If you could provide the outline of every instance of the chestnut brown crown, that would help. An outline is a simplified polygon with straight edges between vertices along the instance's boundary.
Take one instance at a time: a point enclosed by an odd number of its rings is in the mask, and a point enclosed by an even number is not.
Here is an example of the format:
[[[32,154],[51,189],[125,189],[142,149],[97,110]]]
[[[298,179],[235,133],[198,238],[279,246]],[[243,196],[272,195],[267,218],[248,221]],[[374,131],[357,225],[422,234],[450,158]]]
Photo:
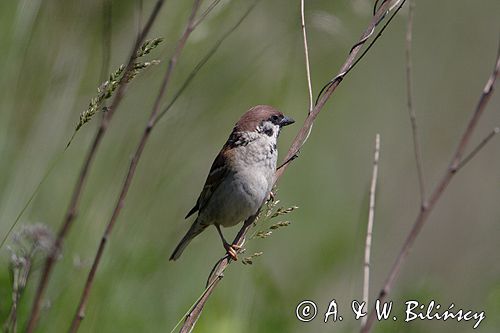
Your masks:
[[[265,105],[257,105],[248,110],[239,120],[236,124],[234,130],[236,132],[241,132],[254,131],[265,121],[269,121],[281,127],[289,125],[295,122],[292,118],[286,116],[281,112],[275,108],[271,106]]]

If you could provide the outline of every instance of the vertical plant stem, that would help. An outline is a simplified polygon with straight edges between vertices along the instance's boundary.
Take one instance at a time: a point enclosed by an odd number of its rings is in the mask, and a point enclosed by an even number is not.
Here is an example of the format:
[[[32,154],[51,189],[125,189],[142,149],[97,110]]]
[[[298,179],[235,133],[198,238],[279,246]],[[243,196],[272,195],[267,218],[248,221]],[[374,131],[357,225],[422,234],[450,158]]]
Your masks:
[[[311,79],[310,66],[308,46],[306,29],[305,18],[305,7],[304,0],[301,0],[301,26],[303,37],[304,50],[306,69],[307,84],[308,88],[309,100],[309,113],[313,111],[314,104]]]
[[[42,301],[55,263],[62,250],[63,242],[72,225],[76,215],[81,196],[90,168],[100,145],[102,138],[106,132],[110,121],[114,113],[120,104],[125,93],[126,81],[124,80],[128,75],[132,68],[137,50],[148,34],[158,14],[164,3],[164,0],[157,0],[157,1],[146,24],[131,50],[125,70],[110,108],[101,119],[101,122],[85,158],[68,207],[63,223],[57,235],[52,253],[47,256],[36,292],[27,325],[26,332],[30,333],[34,332],[39,319]]]
[[[361,53],[361,50],[365,44],[373,35],[377,26],[381,23],[389,12],[391,5],[391,0],[384,0],[375,13],[370,23],[361,36],[351,49],[347,58],[337,75],[322,88],[316,99],[316,104],[305,120],[303,125],[294,139],[291,146],[286,155],[282,164],[277,168],[277,179],[279,179],[288,166],[290,162],[294,160],[305,142],[311,130],[311,128],[317,116],[321,111],[332,94],[343,80],[355,66],[359,63],[372,47],[405,3],[406,0],[402,0],[396,3],[398,6],[391,16],[382,27],[366,48]]]
[[[360,58],[356,58],[360,52],[362,47],[374,32],[375,28],[384,18],[390,7],[390,1],[385,0],[378,8],[370,23],[350,52],[345,62],[342,66],[339,73],[336,77],[342,77],[338,80],[333,80],[327,86],[319,95],[318,101],[311,112],[309,112],[305,121],[292,143],[284,159],[286,161],[276,170],[275,179],[275,184],[277,183],[290,163],[296,156],[303,144],[317,115],[321,112],[324,106],[337,87],[348,72],[351,69],[358,63]],[[203,310],[206,303],[220,281],[226,268],[230,264],[231,260],[226,256],[217,262],[214,268],[211,272],[211,279],[209,278],[209,285],[213,285],[197,303],[193,309],[188,314],[180,332],[190,332],[194,327]],[[237,245],[241,245],[244,241],[245,236],[253,222],[255,221],[256,215],[247,219],[235,238],[232,244]],[[398,9],[404,4],[405,0],[402,0]],[[364,56],[368,50],[365,50],[360,57]],[[388,21],[382,29],[384,29],[390,21]],[[368,49],[373,45],[372,41]],[[380,37],[380,33],[375,38]]]
[[[378,174],[378,169],[380,150],[380,135],[377,133],[375,143],[375,149],[373,163],[373,167],[371,184],[369,194],[369,210],[366,236],[365,245],[364,268],[363,295],[363,301],[367,306],[369,299],[369,292],[370,270],[370,262],[372,239],[372,234],[374,221],[375,209],[375,201],[377,184]],[[363,326],[366,321],[366,317],[363,317],[361,323]]]
[[[378,299],[380,302],[384,302],[394,285],[402,266],[408,255],[410,250],[424,225],[426,224],[432,211],[453,178],[456,174],[462,161],[462,157],[478,122],[483,113],[490,98],[493,92],[495,83],[500,69],[500,44],[499,46],[494,69],[487,82],[483,90],[478,103],[460,139],[449,165],[440,181],[438,182],[429,199],[428,204],[422,207],[391,269],[387,277],[379,294]],[[371,331],[376,318],[375,312],[372,310],[368,316],[366,324],[361,328],[361,333],[367,333]]]
[[[420,203],[421,207],[426,206],[425,185],[423,169],[422,153],[421,150],[417,121],[413,103],[413,77],[412,54],[413,28],[414,7],[415,5],[414,0],[409,0],[409,7],[406,36],[406,77],[407,99],[407,107],[410,119],[412,132],[413,146],[414,154],[416,165],[420,197]]]
[[[121,212],[139,161],[155,123],[158,112],[160,108],[160,103],[165,93],[174,68],[182,51],[184,48],[187,40],[193,30],[195,17],[202,0],[194,0],[193,7],[185,30],[182,36],[178,42],[175,50],[170,60],[159,91],[146,127],[141,138],[136,151],[131,160],[128,171],[123,183],[118,199],[100,242],[99,246],[90,271],[87,277],[77,310],[75,314],[69,331],[73,333],[78,331],[82,320],[84,319],[86,307],[95,278],[96,273],[107,243],[118,217]]]
[[[307,38],[306,26],[305,21],[305,5],[304,0],[301,0],[301,28],[303,36],[304,52],[305,57],[306,73],[309,100],[309,104],[308,115],[313,111],[314,105],[312,86],[311,79],[310,67],[309,54]],[[307,135],[304,141],[304,145],[312,131],[312,126],[311,126]]]

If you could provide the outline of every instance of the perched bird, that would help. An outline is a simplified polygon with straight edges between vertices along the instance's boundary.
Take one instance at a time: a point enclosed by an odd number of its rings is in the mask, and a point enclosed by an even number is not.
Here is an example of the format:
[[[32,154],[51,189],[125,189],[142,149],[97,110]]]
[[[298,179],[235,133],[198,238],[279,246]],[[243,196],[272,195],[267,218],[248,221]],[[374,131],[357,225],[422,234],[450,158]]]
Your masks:
[[[177,260],[191,240],[198,235],[210,225],[215,225],[227,252],[235,261],[238,246],[229,244],[223,236],[220,226],[229,227],[239,223],[254,215],[269,196],[273,185],[278,153],[276,144],[281,128],[294,123],[293,119],[283,115],[280,111],[270,106],[264,105],[257,105],[248,110],[237,122],[228,139],[214,161],[202,191],[195,205],[188,213],[186,218],[198,211],[198,215],[188,231],[172,253],[170,260]]]

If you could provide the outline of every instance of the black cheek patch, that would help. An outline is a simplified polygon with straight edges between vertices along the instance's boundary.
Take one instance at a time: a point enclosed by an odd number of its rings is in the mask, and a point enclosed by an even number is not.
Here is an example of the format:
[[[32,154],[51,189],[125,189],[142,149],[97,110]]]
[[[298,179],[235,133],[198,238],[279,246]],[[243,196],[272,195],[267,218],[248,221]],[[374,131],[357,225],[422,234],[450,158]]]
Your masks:
[[[271,136],[275,133],[274,132],[272,128],[270,129],[266,129],[264,132],[266,135]]]

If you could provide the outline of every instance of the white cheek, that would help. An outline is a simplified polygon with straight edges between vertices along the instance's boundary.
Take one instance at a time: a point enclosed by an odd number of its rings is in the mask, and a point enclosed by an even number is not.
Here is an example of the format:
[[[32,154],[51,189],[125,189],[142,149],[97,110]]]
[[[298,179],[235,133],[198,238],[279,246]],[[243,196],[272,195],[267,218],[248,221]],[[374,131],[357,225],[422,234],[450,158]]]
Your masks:
[[[276,141],[278,137],[280,132],[281,127],[278,125],[274,125],[274,129],[273,133],[274,131],[273,136]]]

